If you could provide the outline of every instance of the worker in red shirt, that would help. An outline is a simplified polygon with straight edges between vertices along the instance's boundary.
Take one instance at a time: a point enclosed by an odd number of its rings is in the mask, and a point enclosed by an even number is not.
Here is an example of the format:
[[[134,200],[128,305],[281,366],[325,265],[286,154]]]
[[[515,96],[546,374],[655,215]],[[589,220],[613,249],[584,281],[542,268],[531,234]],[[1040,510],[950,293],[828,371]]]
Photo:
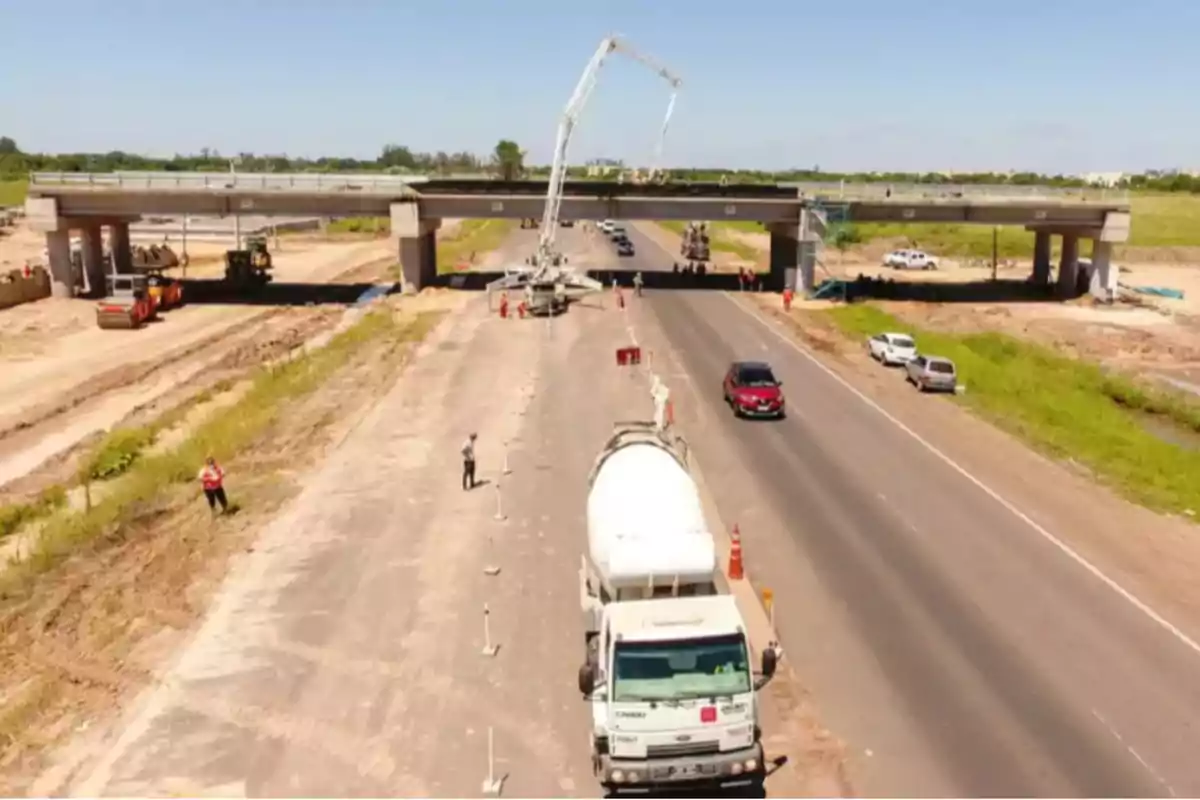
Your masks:
[[[202,484],[205,496],[212,512],[216,514],[216,507],[219,502],[222,514],[228,511],[228,504],[226,494],[223,485],[224,473],[221,467],[216,463],[214,458],[210,456],[206,460],[205,466],[200,470],[199,477]]]

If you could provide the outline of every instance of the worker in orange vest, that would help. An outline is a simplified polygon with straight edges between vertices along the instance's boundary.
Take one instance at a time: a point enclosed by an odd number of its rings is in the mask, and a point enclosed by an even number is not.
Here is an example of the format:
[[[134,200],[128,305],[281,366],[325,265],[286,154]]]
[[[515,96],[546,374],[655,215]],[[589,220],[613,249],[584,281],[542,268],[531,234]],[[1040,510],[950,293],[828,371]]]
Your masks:
[[[210,456],[206,460],[205,466],[200,470],[199,477],[202,484],[205,496],[213,514],[217,513],[216,509],[218,502],[221,508],[221,513],[228,512],[228,502],[223,485],[224,473],[222,468],[216,463],[214,458]]]

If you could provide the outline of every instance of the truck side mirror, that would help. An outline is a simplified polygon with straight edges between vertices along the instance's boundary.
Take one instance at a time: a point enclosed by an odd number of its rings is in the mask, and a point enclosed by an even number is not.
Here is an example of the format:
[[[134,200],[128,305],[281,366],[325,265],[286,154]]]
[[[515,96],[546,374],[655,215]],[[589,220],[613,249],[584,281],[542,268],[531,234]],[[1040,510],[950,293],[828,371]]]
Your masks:
[[[578,677],[578,684],[580,692],[586,697],[590,697],[594,691],[596,680],[596,674],[594,665],[590,663],[586,663],[579,668]]]
[[[761,652],[761,673],[763,677],[769,679],[775,674],[778,664],[778,655],[776,650],[773,646],[769,646]]]

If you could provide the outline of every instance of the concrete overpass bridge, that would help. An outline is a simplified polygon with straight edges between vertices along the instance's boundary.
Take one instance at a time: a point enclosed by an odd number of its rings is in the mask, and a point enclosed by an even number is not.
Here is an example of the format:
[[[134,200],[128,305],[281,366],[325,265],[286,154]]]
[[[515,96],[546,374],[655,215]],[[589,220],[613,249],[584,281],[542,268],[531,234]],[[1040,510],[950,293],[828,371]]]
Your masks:
[[[69,230],[82,230],[85,270],[101,270],[101,227],[108,226],[110,245],[119,270],[129,263],[129,223],[147,216],[190,215],[224,217],[235,215],[306,217],[389,216],[406,284],[420,289],[436,275],[436,232],[443,218],[541,218],[548,182],[379,175],[163,173],[34,173],[25,209],[32,228],[45,232],[55,294],[70,295]],[[1093,239],[1092,261],[1101,287],[1116,289],[1116,271],[1110,268],[1111,246],[1129,238],[1130,214],[1127,198],[1112,193],[1030,187],[851,184],[723,185],[712,183],[675,183],[648,185],[593,181],[567,181],[561,206],[562,217],[577,219],[754,221],[770,232],[770,264],[774,284],[813,287],[816,250],[831,219],[866,222],[1020,225],[1035,232],[1034,279],[1049,282],[1051,235],[1063,236],[1059,281],[1064,288],[1075,287],[1079,239]]]

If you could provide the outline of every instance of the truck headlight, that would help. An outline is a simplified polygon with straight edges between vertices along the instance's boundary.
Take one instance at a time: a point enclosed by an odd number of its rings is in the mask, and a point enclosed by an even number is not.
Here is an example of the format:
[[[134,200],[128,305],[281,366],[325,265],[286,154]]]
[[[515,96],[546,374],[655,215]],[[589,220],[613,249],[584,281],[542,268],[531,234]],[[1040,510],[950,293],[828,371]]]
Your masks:
[[[757,759],[753,758],[748,758],[743,763],[744,770],[747,772],[752,772],[756,770],[758,766]]]
[[[737,776],[741,774],[743,770],[743,766],[741,762],[735,763],[731,766],[730,771],[733,776]]]
[[[610,780],[614,783],[622,783],[625,777],[624,773],[620,770],[613,770],[610,774]]]
[[[626,777],[628,783],[634,783],[638,782],[639,778],[639,774],[635,771],[630,771]]]

